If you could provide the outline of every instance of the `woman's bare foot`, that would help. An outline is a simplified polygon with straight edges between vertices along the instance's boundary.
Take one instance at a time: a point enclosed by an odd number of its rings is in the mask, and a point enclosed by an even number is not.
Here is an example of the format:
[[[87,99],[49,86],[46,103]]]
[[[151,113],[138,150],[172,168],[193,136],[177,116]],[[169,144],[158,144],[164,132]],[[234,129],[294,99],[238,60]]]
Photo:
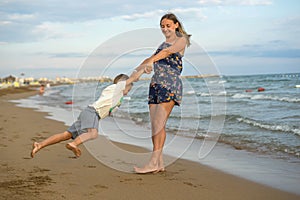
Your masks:
[[[31,157],[33,158],[36,152],[37,153],[40,149],[40,144],[36,142],[34,142],[32,146]]]
[[[159,162],[158,161],[158,166],[157,170],[152,173],[156,174],[155,173],[165,172],[164,164],[163,157],[164,156],[160,155]]]
[[[157,170],[153,172],[154,174],[162,172],[165,172],[166,171],[165,168],[158,168]]]
[[[165,172],[165,169],[163,164],[160,163],[162,162],[160,162],[156,171],[152,172],[155,174],[156,173]]]
[[[134,167],[134,171],[139,174],[143,174],[150,173],[154,172],[158,170],[158,167],[154,165],[145,165],[147,166],[142,167],[144,168]]]
[[[76,157],[80,157],[81,155],[81,151],[78,147],[73,145],[74,144],[69,143],[67,145],[66,143],[66,148],[70,150],[74,153]]]

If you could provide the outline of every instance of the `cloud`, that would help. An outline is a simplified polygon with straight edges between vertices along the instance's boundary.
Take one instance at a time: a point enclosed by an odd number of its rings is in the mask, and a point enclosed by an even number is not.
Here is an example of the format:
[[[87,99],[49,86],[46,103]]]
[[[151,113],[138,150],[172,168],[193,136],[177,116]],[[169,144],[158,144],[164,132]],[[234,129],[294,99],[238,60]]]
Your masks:
[[[64,32],[62,25],[65,25],[84,22],[85,23],[101,19],[114,20],[120,19],[133,21],[134,20],[157,17],[169,11],[177,13],[183,16],[192,16],[198,19],[205,19],[205,17],[197,6],[199,6],[196,1],[185,2],[184,5],[181,0],[175,0],[171,4],[156,0],[149,2],[144,2],[141,4],[139,0],[135,0],[128,2],[124,2],[120,0],[113,0],[107,1],[91,0],[81,1],[65,0],[62,2],[59,0],[46,0],[42,1],[30,0],[12,0],[8,1],[0,1],[0,43],[11,42],[34,42],[43,39],[56,38],[70,36],[70,33]],[[180,4],[180,8],[176,7]]]
[[[135,13],[128,15],[124,15],[111,18],[114,20],[116,19],[131,20],[129,21],[137,20],[145,18],[151,18],[164,15],[165,14],[169,12],[175,13],[176,15],[187,16],[192,16],[197,19],[201,19],[202,20],[208,18],[203,14],[202,13],[202,8],[171,8],[173,9],[165,10],[161,10],[163,9],[149,11],[147,12]]]
[[[18,42],[29,41],[35,41],[39,36],[33,34],[32,32],[33,26],[29,24],[12,22],[6,23],[2,23],[4,22],[0,23],[0,43]]]
[[[123,4],[120,0],[101,1],[95,0],[78,1],[68,0],[61,1],[59,0],[46,0],[42,1],[30,0],[9,0],[5,1],[0,1],[0,43],[15,42],[29,42],[51,38],[64,37],[67,33],[60,33],[61,27],[58,29],[53,29],[54,24],[65,24],[77,22],[84,22],[92,20],[107,18],[108,19],[118,13],[118,15],[129,14],[132,9],[136,11],[136,6],[128,6],[124,10]]]
[[[272,5],[272,1],[268,0],[199,0],[198,3],[203,6],[261,6]]]
[[[85,58],[89,55],[88,54],[75,52],[61,53],[51,53],[40,52],[33,54],[39,56],[44,56],[48,58]]]
[[[137,11],[144,12],[151,10],[153,10],[158,7],[173,7],[169,4],[164,6],[160,1],[156,0],[149,2],[141,2],[137,0],[133,0],[129,2],[126,2],[119,0],[102,1],[96,0],[88,0],[82,1],[64,0],[63,2],[59,0],[45,0],[41,1],[31,0],[11,0],[9,1],[4,1],[0,2],[0,13],[1,19],[6,18],[16,18],[20,19],[22,17],[28,18],[33,17],[38,15],[40,21],[57,22],[80,22],[99,19],[108,19],[117,16],[125,15],[133,13]],[[196,0],[195,2],[192,4],[196,4]],[[176,2],[175,5],[179,5]],[[178,2],[182,2],[178,0]]]
[[[274,31],[279,31],[281,32],[286,30],[290,30],[290,32],[298,34],[300,33],[300,16],[290,16],[292,17],[288,17],[281,19],[274,23],[274,27],[275,26],[271,31],[276,30]]]
[[[229,5],[246,6],[271,5],[273,1],[267,0],[193,0],[189,1],[173,0],[172,3],[165,1],[156,0],[150,1],[146,1],[142,3],[138,0],[125,1],[117,0],[102,1],[96,0],[75,1],[71,0],[64,0],[63,2],[59,0],[45,0],[41,1],[31,0],[5,0],[0,2],[0,43],[15,42],[34,42],[44,39],[66,37],[78,37],[63,30],[61,25],[57,29],[51,28],[58,24],[65,25],[77,23],[88,23],[92,21],[105,19],[110,20],[120,20],[132,21],[142,19],[148,19],[160,17],[167,12],[173,12],[181,18],[192,20],[204,20],[208,17],[203,13],[204,6],[231,6]]]
[[[298,48],[290,48],[287,44],[287,42],[280,40],[272,40],[270,41],[269,41],[264,44],[258,44],[244,45],[238,48],[233,49],[224,51],[212,51],[208,52],[210,55],[215,56],[226,56],[231,55],[229,56],[248,57],[255,57],[276,58],[284,58],[299,59],[300,57],[300,49]]]
[[[31,20],[36,18],[35,14],[24,14],[14,13],[16,14],[11,14],[6,17],[10,20],[17,21],[22,21]]]
[[[110,18],[113,20],[121,19],[126,20],[127,20],[131,21],[144,18],[150,18],[162,15],[162,14],[166,12],[163,10],[156,10],[147,12],[139,13],[135,13],[127,15],[123,15]]]
[[[15,21],[15,22],[0,21],[0,43],[4,43],[15,42],[19,43],[22,42],[33,42],[38,41],[44,39],[63,38],[67,38],[80,37],[81,35],[77,33],[77,34],[73,33],[69,33],[64,30],[64,25],[60,23],[43,22],[39,24],[31,23],[27,23]]]
[[[254,57],[274,58],[286,58],[299,59],[300,57],[300,49],[284,49],[280,50],[258,50],[260,51],[255,50],[249,51],[242,50],[236,51],[238,50],[222,51],[212,51],[208,52],[209,55],[214,56],[228,56],[247,57],[249,58]]]
[[[227,56],[246,57],[251,58],[255,57],[274,58],[282,58],[295,59],[299,59],[300,57],[300,48],[298,47],[294,48],[290,47],[289,42],[284,40],[269,40],[264,43],[254,44],[245,44],[238,47],[233,48],[226,50],[209,51],[208,54],[212,55],[213,56]]]
[[[12,23],[11,21],[0,21],[0,26],[3,26],[8,25]]]
[[[79,33],[68,32],[64,30],[65,26],[65,25],[61,23],[43,22],[42,24],[35,26],[32,32],[34,34],[41,38],[47,39],[66,38],[70,39],[71,38],[80,37],[83,35]]]
[[[24,17],[28,18],[33,17],[38,14],[40,21],[52,21],[67,22],[82,21],[87,20],[93,18],[102,17],[106,17],[110,16],[109,9],[105,9],[110,4],[94,0],[88,0],[79,2],[75,2],[70,0],[65,0],[62,2],[58,0],[47,0],[43,1],[27,0],[22,0],[18,1],[12,0],[10,1],[5,1],[0,3],[0,11],[5,17],[17,19],[23,19],[19,17]]]
[[[0,1],[0,42],[29,42],[51,38],[64,37],[67,33],[60,33],[60,29],[53,29],[48,26],[52,26],[55,24],[68,24],[76,22],[85,22],[90,20],[94,20],[107,18],[108,19],[117,13],[124,14],[130,13],[131,9],[123,10],[122,7],[123,3],[118,0],[103,1],[93,0],[80,1],[66,0],[62,1],[58,0],[46,0],[42,1],[28,0],[9,0],[9,1]]]
[[[112,0],[108,1],[90,0],[81,1],[65,0],[63,2],[59,0],[45,0],[41,1],[31,0],[12,0],[8,1],[4,1],[0,2],[0,13],[1,19],[8,19],[21,20],[28,19],[52,22],[78,22],[108,18],[112,18],[118,16],[127,16],[135,15],[131,13],[144,13],[137,16],[152,16],[163,11],[172,11],[182,13],[192,12],[194,14],[199,11],[201,5],[204,6],[210,5],[214,6],[225,5],[243,5],[247,6],[268,5],[273,3],[269,0],[198,0],[184,2],[181,0],[173,0],[172,3],[168,2],[167,3],[159,0],[147,1],[141,2],[137,0],[133,0],[129,2],[125,2],[120,0]],[[156,9],[160,7],[160,10]]]
[[[274,4],[271,2],[273,1],[265,0],[242,0],[244,1],[240,1],[240,5],[249,6],[265,6]]]

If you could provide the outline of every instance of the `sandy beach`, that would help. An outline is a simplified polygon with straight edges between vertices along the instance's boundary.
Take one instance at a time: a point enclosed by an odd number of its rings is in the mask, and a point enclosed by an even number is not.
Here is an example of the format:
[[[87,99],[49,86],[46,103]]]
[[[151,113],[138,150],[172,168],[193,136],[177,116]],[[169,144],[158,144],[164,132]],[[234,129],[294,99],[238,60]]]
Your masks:
[[[88,199],[198,199],[227,200],[238,199],[287,200],[299,199],[300,196],[275,189],[237,177],[230,175],[200,164],[180,159],[171,165],[167,167],[167,171],[163,173],[142,175],[121,172],[110,168],[102,164],[97,160],[81,145],[82,156],[77,159],[65,147],[66,142],[48,147],[39,152],[33,160],[30,156],[33,141],[40,141],[55,133],[64,131],[67,127],[63,123],[45,118],[47,113],[38,112],[29,108],[20,108],[8,100],[24,98],[38,93],[36,90],[22,89],[10,89],[8,90],[0,90],[0,152],[1,157],[0,166],[0,199],[30,200],[71,199],[75,200]],[[133,152],[146,151],[138,147],[123,144],[118,144]]]

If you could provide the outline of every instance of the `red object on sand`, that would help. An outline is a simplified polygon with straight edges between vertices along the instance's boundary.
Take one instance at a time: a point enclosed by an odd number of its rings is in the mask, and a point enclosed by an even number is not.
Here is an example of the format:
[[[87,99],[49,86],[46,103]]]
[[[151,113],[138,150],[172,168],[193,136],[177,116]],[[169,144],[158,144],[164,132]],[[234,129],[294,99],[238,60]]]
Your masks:
[[[72,101],[69,101],[65,102],[65,104],[73,104],[73,102]]]
[[[256,90],[259,92],[265,91],[265,89],[261,87],[260,87]]]
[[[247,89],[247,90],[244,91],[246,92],[252,92],[252,90],[251,89]]]

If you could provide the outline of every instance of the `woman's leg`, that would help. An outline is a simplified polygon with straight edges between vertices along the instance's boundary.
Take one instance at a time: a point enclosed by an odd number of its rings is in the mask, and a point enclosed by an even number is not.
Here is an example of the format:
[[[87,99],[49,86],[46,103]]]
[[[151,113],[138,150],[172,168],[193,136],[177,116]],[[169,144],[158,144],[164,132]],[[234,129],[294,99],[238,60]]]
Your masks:
[[[154,162],[158,162],[158,170],[164,170],[163,158],[163,154],[162,153],[166,137],[166,133],[165,129],[166,123],[171,112],[174,106],[174,102],[172,101],[168,103],[166,103],[158,104],[152,113],[151,117],[152,129],[153,152],[157,152],[157,158],[155,153],[153,154],[152,161]]]
[[[66,140],[71,139],[72,135],[70,132],[66,131],[65,132],[53,135],[39,143],[34,141],[33,146],[31,153],[31,157],[33,158],[36,153],[41,149],[47,146],[55,144]]]
[[[168,118],[174,106],[174,101],[158,104],[150,104],[149,108],[150,112],[150,115],[152,132],[153,152],[150,161],[145,167],[141,168],[139,168],[135,167],[135,171],[138,173],[146,173],[155,171],[159,170],[164,170],[162,154],[166,136],[165,127]]]
[[[77,146],[87,141],[92,139],[96,139],[98,137],[98,133],[97,129],[93,128],[89,128],[87,132],[82,134],[77,137],[76,137],[74,141],[67,144],[66,143],[66,148],[70,150],[74,153],[76,157],[79,157],[81,155],[81,151]]]

